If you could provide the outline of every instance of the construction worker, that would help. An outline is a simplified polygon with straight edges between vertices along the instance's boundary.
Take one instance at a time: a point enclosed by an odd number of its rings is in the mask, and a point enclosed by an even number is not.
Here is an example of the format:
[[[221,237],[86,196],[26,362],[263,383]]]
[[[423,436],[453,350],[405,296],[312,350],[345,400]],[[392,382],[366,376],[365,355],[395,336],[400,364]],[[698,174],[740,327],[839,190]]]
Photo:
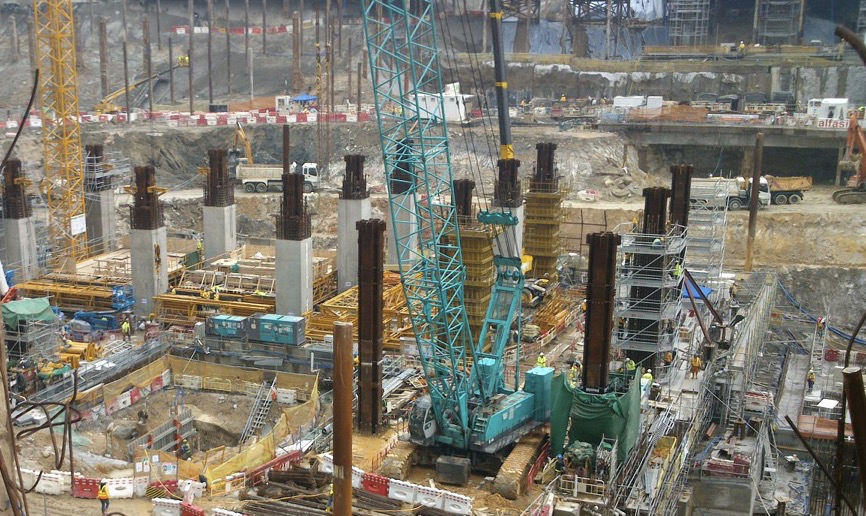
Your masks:
[[[187,439],[183,439],[180,449],[180,457],[186,461],[191,455],[191,448]]]
[[[131,325],[128,318],[123,321],[121,328],[124,341],[129,341],[131,333]]]
[[[104,516],[107,511],[110,504],[109,498],[109,494],[105,480],[100,481],[97,497],[99,499],[101,506],[101,512]]]
[[[536,365],[536,367],[547,367],[547,363],[546,358],[543,352],[540,352],[537,358]]]
[[[694,354],[694,355],[690,361],[691,371],[692,378],[697,378],[699,372],[701,368],[702,364],[701,358],[698,354]]]
[[[632,218],[632,232],[637,232],[639,228],[638,218],[636,216]]]
[[[633,372],[636,368],[636,364],[633,359],[629,357],[625,360],[626,371],[630,373]]]
[[[816,376],[813,369],[810,368],[809,372],[808,370],[807,378],[808,392],[811,393],[813,389],[816,378]]]
[[[739,43],[738,50],[738,56],[742,58],[745,54],[746,50],[746,46],[743,40]]]
[[[665,365],[665,366],[669,366],[672,364],[673,358],[671,351],[667,351],[664,356],[663,358]]]
[[[334,491],[334,487],[332,482],[329,486],[329,488],[327,504],[326,512],[332,512],[333,508]]]
[[[358,354],[354,354],[353,363],[354,364],[354,368],[358,368],[360,361]]]
[[[663,247],[663,242],[661,238],[655,238],[652,243],[652,247],[655,249],[662,249]]]
[[[203,241],[199,238],[196,242],[196,250],[199,255],[199,259],[200,261],[204,259]]]
[[[737,295],[739,290],[739,285],[735,280],[731,285],[729,289],[729,293],[731,300],[736,300]]]
[[[825,321],[823,317],[818,317],[816,323],[816,324],[818,331],[822,331],[824,330],[826,325]]]
[[[567,102],[567,98],[565,94],[563,93],[560,98],[560,102],[564,103]]]
[[[677,261],[674,267],[673,273],[673,277],[678,280],[680,279],[680,278],[683,274],[683,268],[680,262],[678,261]]]
[[[565,462],[564,458],[562,454],[557,454],[555,461],[555,470],[558,475],[562,475],[565,471],[566,467],[565,466]]]
[[[648,381],[648,383],[652,384],[653,380],[652,370],[651,369],[647,369],[645,373],[642,375],[642,379]]]

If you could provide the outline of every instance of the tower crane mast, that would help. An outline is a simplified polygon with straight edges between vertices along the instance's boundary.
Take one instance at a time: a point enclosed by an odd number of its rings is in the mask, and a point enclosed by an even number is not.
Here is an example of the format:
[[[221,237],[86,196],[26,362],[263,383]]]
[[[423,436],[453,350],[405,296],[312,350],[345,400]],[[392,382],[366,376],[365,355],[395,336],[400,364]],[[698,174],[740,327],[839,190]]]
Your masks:
[[[72,0],[33,0],[37,64],[40,71],[40,106],[43,138],[45,179],[43,189],[46,195],[49,214],[49,226],[53,249],[53,266],[62,266],[67,259],[77,261],[87,256],[84,176],[79,117],[78,83]]]

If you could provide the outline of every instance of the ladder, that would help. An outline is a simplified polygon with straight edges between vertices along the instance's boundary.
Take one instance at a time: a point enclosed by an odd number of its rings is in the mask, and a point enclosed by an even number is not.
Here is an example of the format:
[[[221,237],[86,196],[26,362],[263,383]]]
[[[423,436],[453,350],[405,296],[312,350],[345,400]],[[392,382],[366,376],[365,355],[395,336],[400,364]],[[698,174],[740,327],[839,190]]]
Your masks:
[[[261,384],[259,388],[249,416],[240,437],[239,444],[243,444],[262,427],[269,413],[272,401],[272,397],[271,393],[274,388],[276,379],[274,378],[271,382],[265,381]]]

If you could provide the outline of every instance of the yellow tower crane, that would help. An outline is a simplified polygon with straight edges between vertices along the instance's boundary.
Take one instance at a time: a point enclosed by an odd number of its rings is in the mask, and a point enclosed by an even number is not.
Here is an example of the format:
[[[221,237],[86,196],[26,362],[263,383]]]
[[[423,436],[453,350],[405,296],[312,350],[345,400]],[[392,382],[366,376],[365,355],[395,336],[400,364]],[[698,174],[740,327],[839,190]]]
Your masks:
[[[43,190],[46,194],[49,211],[49,225],[53,248],[53,266],[64,268],[87,256],[87,239],[85,219],[85,196],[83,162],[79,120],[78,79],[77,75],[72,0],[34,0],[34,30],[36,38],[37,65],[40,71],[41,113],[44,154],[45,179]]]

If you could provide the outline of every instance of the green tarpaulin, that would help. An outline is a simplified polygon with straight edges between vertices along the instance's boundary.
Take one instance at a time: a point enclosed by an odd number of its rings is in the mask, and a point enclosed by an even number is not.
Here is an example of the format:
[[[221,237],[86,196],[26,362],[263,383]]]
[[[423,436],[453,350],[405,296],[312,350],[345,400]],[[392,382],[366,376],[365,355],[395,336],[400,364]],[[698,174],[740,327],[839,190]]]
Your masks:
[[[636,373],[628,391],[623,393],[590,394],[571,387],[564,374],[556,376],[552,383],[551,440],[551,454],[561,454],[566,440],[566,431],[569,442],[582,441],[598,446],[603,438],[618,439],[618,455],[622,458],[626,457],[634,445],[638,437],[640,420],[640,380]]]
[[[57,317],[53,312],[48,297],[44,298],[37,298],[12,301],[2,304],[2,311],[3,321],[5,325],[13,329],[17,328],[20,322],[29,321],[52,321]]]

